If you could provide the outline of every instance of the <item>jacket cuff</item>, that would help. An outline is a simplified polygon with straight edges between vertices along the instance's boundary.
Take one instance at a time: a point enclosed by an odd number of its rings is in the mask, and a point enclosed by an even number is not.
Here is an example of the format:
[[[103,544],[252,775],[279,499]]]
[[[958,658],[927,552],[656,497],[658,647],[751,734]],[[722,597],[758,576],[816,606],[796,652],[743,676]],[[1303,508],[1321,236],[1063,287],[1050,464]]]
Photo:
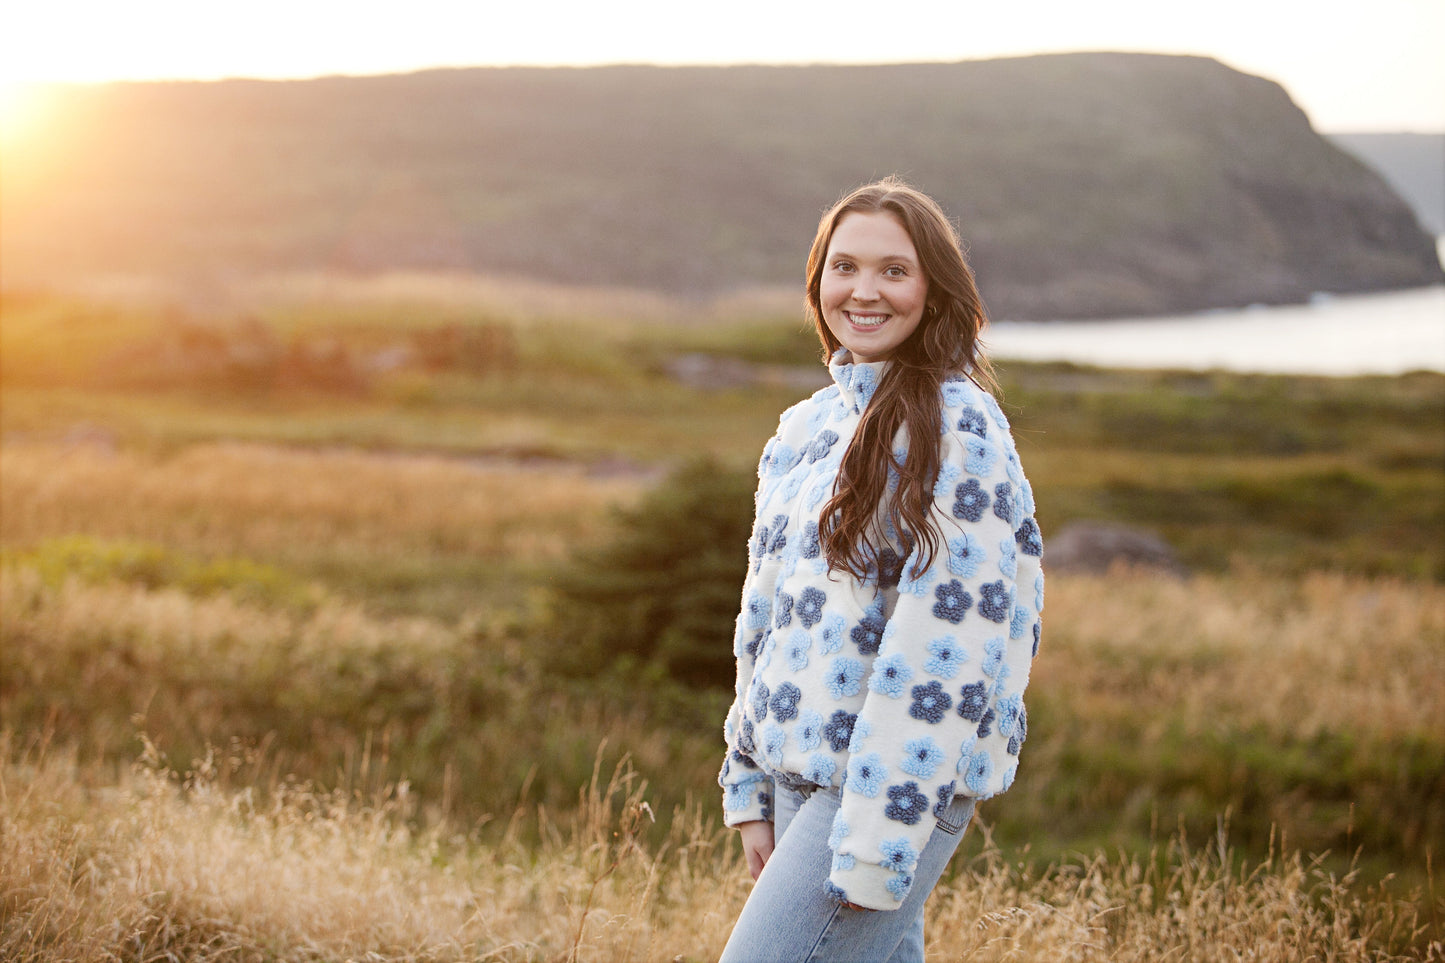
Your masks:
[[[725,826],[735,827],[743,823],[761,820],[771,820],[773,816],[773,781],[763,775],[738,783],[731,783],[724,786],[723,813]]]
[[[840,858],[836,860],[829,878],[831,886],[830,891],[837,899],[875,910],[893,910],[899,907],[911,887],[913,881],[912,874],[899,871],[877,864]]]

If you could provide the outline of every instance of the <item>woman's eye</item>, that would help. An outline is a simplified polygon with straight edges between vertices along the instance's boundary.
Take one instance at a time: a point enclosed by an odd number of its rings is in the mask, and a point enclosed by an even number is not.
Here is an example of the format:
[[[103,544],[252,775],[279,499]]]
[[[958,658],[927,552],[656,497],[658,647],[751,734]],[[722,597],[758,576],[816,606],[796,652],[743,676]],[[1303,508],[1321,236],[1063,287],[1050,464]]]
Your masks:
[[[902,267],[898,265],[893,265],[886,269],[885,273],[890,277],[901,277],[906,276],[906,270]]]
[[[833,267],[835,271],[844,272],[852,271],[853,267],[852,262],[843,261],[834,262]]]

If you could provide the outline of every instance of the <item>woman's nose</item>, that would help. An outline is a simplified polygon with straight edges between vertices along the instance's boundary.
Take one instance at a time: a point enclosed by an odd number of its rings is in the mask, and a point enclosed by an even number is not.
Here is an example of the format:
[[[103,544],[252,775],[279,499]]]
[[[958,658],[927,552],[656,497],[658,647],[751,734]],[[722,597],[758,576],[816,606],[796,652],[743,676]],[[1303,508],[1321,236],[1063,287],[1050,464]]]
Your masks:
[[[855,283],[853,294],[854,300],[861,302],[870,302],[878,299],[879,295],[876,280],[868,276],[859,276]]]

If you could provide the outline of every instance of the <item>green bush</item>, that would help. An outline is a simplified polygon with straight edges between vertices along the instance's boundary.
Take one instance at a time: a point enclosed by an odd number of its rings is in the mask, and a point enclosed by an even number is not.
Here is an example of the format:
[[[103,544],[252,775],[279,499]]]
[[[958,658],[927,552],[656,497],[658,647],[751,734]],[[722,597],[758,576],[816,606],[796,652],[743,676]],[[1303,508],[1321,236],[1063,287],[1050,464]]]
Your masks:
[[[552,631],[563,653],[556,663],[563,671],[588,676],[609,671],[643,671],[694,686],[730,686],[735,666],[731,643],[740,601],[752,517],[755,480],[749,473],[724,470],[711,460],[691,462],[675,472],[635,508],[618,512],[615,536],[606,544],[580,553],[556,576]]]

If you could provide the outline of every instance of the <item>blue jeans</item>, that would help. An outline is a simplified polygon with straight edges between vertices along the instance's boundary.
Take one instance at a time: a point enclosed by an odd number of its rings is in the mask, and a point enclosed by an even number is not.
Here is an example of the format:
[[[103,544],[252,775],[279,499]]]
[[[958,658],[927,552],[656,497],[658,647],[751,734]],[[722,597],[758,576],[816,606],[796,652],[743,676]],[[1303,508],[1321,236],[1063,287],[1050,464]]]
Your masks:
[[[827,840],[842,799],[837,789],[820,789],[807,794],[778,785],[775,792],[775,848],[754,887],[723,952],[720,963],[800,963],[818,961],[873,963],[918,963],[924,960],[924,904],[951,858],[974,811],[974,799],[957,797],[921,852],[910,891],[898,909],[883,911],[858,911],[834,903],[824,890],[833,858]]]

